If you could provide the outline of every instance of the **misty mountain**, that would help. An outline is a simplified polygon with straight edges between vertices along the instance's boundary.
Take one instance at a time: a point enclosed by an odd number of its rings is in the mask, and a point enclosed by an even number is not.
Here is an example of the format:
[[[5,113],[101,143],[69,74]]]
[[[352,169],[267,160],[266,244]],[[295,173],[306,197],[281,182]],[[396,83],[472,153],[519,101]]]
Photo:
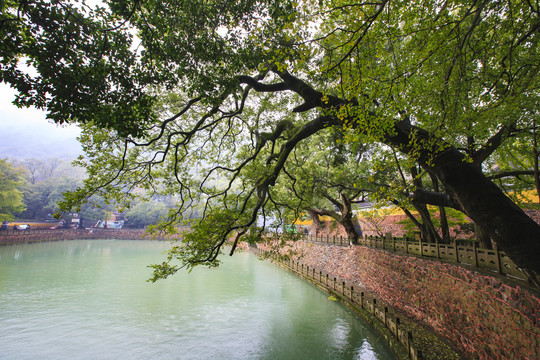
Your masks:
[[[0,158],[19,159],[33,158],[42,159],[50,158],[69,159],[73,159],[82,153],[81,147],[73,134],[73,130],[59,128],[43,120],[43,124],[31,124],[24,126],[15,123],[1,122],[0,131]]]

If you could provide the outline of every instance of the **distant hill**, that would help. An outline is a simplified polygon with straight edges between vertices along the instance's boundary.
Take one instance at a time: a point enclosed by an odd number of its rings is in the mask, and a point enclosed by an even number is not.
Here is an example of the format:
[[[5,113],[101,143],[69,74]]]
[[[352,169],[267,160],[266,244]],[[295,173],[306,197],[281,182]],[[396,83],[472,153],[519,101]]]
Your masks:
[[[83,153],[80,145],[76,139],[79,133],[78,127],[62,128],[48,122],[43,113],[36,110],[22,109],[18,109],[11,107],[7,109],[0,109],[0,158],[22,159],[29,158],[36,158],[40,159],[47,158],[72,159]]]
[[[31,158],[43,159],[48,158],[73,159],[82,153],[81,146],[75,138],[55,136],[51,136],[47,134],[41,136],[32,132],[26,133],[17,129],[2,129],[0,132],[0,158],[20,159]]]
[[[15,98],[15,91],[4,84],[0,83],[0,158],[21,159],[33,158],[42,159],[54,158],[65,159],[74,159],[83,152],[76,138],[80,132],[77,127],[62,128],[48,122],[45,112],[34,108],[18,108],[11,103]]]

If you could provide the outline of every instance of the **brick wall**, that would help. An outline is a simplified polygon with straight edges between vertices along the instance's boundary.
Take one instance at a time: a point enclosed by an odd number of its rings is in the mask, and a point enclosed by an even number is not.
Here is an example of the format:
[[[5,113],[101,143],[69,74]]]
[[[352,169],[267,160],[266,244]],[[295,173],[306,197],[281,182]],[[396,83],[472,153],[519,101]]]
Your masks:
[[[540,210],[530,209],[526,209],[528,210],[524,210],[533,220],[539,224],[540,224]]]
[[[426,325],[455,345],[470,359],[540,359],[540,297],[538,292],[516,285],[511,285],[491,276],[487,276],[459,266],[413,257],[402,256],[375,249],[360,246],[350,247],[329,246],[306,243],[301,241],[296,243],[292,249],[293,258],[307,265],[333,274],[362,287],[398,311]]]

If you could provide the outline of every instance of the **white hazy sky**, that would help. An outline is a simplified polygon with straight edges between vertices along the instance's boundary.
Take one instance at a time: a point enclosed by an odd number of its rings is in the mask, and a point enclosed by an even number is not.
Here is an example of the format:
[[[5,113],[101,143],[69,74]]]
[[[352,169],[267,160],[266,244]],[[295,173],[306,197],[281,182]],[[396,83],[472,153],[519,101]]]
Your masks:
[[[34,108],[19,109],[11,103],[15,97],[15,91],[5,84],[0,83],[0,158],[53,158],[74,159],[83,152],[76,138],[81,133],[77,126],[59,126],[46,119],[46,114]],[[86,4],[91,7],[104,6],[103,0],[87,0]],[[21,62],[20,67],[25,68],[25,64]],[[34,71],[26,69],[32,73]]]
[[[32,157],[72,159],[83,152],[76,138],[80,133],[80,129],[75,126],[61,127],[47,120],[45,113],[34,108],[25,108],[19,109],[11,103],[15,97],[15,91],[5,84],[0,84],[0,158],[30,158]]]

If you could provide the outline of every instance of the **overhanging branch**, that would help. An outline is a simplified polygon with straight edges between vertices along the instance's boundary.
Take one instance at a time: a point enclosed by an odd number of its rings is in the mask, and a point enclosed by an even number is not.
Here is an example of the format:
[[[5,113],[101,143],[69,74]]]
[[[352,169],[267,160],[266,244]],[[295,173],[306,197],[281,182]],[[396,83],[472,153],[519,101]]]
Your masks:
[[[534,170],[518,170],[514,171],[507,171],[487,176],[487,178],[492,180],[507,177],[518,177],[524,175],[528,175],[532,176],[535,174]]]
[[[411,200],[419,203],[424,204],[448,207],[453,208],[457,210],[461,210],[457,204],[452,200],[448,194],[440,193],[435,192],[426,190],[421,188],[417,188],[413,193],[409,195]]]

